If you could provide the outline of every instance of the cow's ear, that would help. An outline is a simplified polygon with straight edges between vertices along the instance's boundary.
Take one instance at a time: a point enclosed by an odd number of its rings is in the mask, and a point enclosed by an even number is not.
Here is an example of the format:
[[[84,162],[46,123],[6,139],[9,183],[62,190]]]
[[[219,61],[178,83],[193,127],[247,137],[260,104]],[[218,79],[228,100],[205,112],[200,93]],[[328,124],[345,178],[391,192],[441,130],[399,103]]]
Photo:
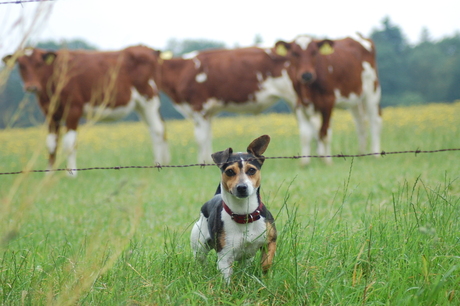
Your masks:
[[[286,56],[291,47],[291,44],[283,41],[277,41],[275,45],[275,53],[278,55],[282,56]]]
[[[164,60],[168,60],[172,58],[173,56],[173,52],[171,51],[165,51],[160,53],[160,58]]]
[[[317,43],[319,50],[320,54],[324,55],[328,55],[333,53],[334,51],[334,41],[327,39],[323,39],[325,40],[322,40]]]
[[[212,154],[211,156],[213,160],[219,168],[222,168],[225,163],[233,152],[232,148],[227,148],[226,150],[217,152]]]
[[[9,67],[13,66],[14,65],[14,61],[12,61],[13,56],[11,55],[7,55],[3,57],[2,60],[5,64],[6,65]]]
[[[52,51],[49,51],[42,55],[42,57],[43,59],[46,64],[49,65],[53,63],[57,56],[57,53]]]

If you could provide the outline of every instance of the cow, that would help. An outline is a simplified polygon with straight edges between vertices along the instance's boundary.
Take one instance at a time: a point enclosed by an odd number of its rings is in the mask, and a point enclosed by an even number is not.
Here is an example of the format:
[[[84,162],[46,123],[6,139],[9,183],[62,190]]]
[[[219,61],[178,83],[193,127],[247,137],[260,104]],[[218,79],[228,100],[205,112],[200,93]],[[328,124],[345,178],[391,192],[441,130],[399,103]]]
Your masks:
[[[287,71],[287,61],[286,57],[278,55],[270,48],[247,47],[247,48],[209,50],[191,53],[179,58],[163,59],[154,78],[158,88],[168,95],[172,100],[175,107],[184,117],[193,119],[196,140],[198,144],[198,162],[211,162],[212,146],[211,123],[212,117],[222,111],[251,113],[256,114],[261,112],[283,98],[291,108],[295,107],[297,97]]]
[[[286,56],[289,60],[288,73],[297,94],[298,102],[305,107],[297,107],[297,111],[298,119],[300,131],[302,151],[302,155],[310,155],[310,144],[313,137],[318,139],[318,155],[331,156],[331,135],[329,126],[333,107],[341,107],[350,109],[357,127],[359,150],[362,154],[366,152],[367,135],[366,124],[369,124],[371,143],[370,152],[375,153],[380,153],[380,136],[382,123],[380,103],[381,89],[379,84],[376,60],[376,50],[372,40],[364,38],[361,34],[357,33],[356,35],[337,40],[321,39],[314,39],[308,36],[300,36],[291,42],[278,41],[275,45],[276,52],[280,55]],[[309,119],[320,113],[322,120],[318,135],[316,135],[315,124]],[[328,157],[324,160],[330,164],[332,158]],[[304,159],[304,163],[308,163],[308,159]]]
[[[76,149],[77,129],[81,117],[98,120],[118,120],[134,110],[138,113],[148,126],[152,141],[155,161],[161,164],[169,163],[170,157],[168,146],[166,140],[164,123],[159,112],[160,102],[157,88],[152,78],[153,72],[158,64],[158,51],[140,45],[126,48],[120,51],[102,52],[95,51],[69,50],[49,51],[36,48],[26,48],[20,54],[8,55],[2,59],[8,65],[12,65],[17,61],[24,86],[24,90],[35,94],[41,109],[46,117],[48,128],[48,135],[46,139],[46,145],[49,152],[48,169],[52,169],[55,162],[61,122],[65,122],[66,130],[62,140],[64,151],[67,155],[67,169],[76,169]],[[76,176],[76,170],[69,171],[71,176]]]

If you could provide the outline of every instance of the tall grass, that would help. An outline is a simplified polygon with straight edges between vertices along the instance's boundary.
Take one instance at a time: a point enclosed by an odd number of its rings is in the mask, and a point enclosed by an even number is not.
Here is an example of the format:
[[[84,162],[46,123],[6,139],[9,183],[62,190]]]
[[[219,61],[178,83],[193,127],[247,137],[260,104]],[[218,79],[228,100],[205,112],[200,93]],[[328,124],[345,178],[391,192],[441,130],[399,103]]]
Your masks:
[[[193,260],[189,244],[190,228],[197,218],[201,204],[211,197],[219,181],[219,170],[214,167],[82,171],[76,179],[67,179],[65,173],[6,175],[0,176],[0,305],[17,305],[263,305],[458,305],[460,301],[460,193],[458,151],[430,154],[410,154],[335,160],[331,167],[315,158],[310,166],[301,168],[297,160],[267,160],[263,170],[262,199],[275,216],[279,235],[275,263],[268,275],[263,275],[257,264],[238,265],[230,286],[226,286],[216,265],[213,253],[203,266]],[[386,151],[451,148],[460,148],[459,104],[385,109],[382,148]],[[142,165],[152,165],[150,142],[146,128],[137,122],[107,125],[83,126],[79,133],[78,162],[79,167]],[[265,156],[290,156],[299,154],[299,143],[295,119],[288,115],[265,115],[253,117],[217,118],[214,122],[214,147],[216,151],[232,146],[236,150],[244,150],[251,140],[266,132],[273,138]],[[44,145],[45,128],[13,129],[0,131],[0,173],[23,169],[43,169],[47,163]],[[195,163],[196,151],[191,122],[167,121],[167,127],[174,164]],[[334,113],[333,153],[356,153],[357,147],[354,129],[349,113],[338,111]]]

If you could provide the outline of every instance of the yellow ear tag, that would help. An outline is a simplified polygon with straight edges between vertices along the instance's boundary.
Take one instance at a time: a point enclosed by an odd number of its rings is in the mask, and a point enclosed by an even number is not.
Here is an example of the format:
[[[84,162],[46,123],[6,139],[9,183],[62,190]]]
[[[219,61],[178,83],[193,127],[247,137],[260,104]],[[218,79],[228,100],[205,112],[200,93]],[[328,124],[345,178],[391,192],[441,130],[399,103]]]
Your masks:
[[[320,48],[319,50],[320,54],[324,55],[328,55],[333,53],[334,51],[333,47],[328,43],[324,43]]]
[[[281,56],[286,56],[288,52],[288,50],[286,48],[284,44],[278,44],[276,47],[275,51],[276,53],[277,54]]]
[[[48,54],[50,55],[47,55],[45,59],[45,63],[48,65],[52,64],[55,58],[55,55]]]
[[[166,52],[161,52],[160,57],[160,58],[164,60],[168,60],[172,58],[173,56],[173,52],[169,51],[164,51]]]

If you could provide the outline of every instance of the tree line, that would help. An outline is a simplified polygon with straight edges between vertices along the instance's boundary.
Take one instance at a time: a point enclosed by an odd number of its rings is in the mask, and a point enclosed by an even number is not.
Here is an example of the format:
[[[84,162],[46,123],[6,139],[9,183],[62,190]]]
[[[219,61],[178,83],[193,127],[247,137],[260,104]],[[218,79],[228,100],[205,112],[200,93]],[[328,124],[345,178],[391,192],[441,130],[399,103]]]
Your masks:
[[[431,38],[428,29],[422,30],[420,42],[411,46],[398,25],[394,25],[388,17],[381,21],[380,27],[373,30],[370,36],[375,41],[377,52],[377,60],[382,91],[382,106],[410,105],[437,102],[452,102],[460,98],[460,32],[436,41]],[[16,66],[0,90],[0,128],[15,126],[20,127],[29,126],[42,123],[44,118],[40,111],[33,95],[24,93],[22,89],[22,83]],[[176,55],[181,55],[192,51],[226,47],[224,43],[205,39],[188,39],[182,40],[170,39],[167,44],[166,49],[171,51]],[[82,40],[73,40],[60,42],[48,41],[38,43],[36,47],[51,50],[55,50],[63,48],[96,50],[96,47]],[[161,94],[162,105],[160,111],[165,119],[182,118],[180,114],[175,110],[167,96]],[[287,106],[281,101],[268,111],[289,112]],[[132,114],[125,120],[137,120],[136,115]],[[255,43],[262,42],[261,35],[256,35]]]

